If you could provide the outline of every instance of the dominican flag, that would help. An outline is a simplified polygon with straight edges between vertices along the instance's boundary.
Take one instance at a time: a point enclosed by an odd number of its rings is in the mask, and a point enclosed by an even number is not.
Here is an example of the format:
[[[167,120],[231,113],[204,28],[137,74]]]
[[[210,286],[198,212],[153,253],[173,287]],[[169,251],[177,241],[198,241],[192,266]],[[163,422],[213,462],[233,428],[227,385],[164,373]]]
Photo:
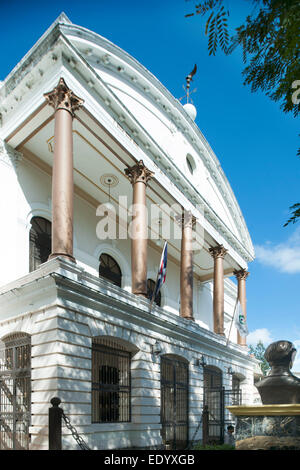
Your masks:
[[[157,277],[156,285],[153,293],[152,300],[154,300],[158,293],[161,287],[164,283],[166,278],[167,260],[167,242],[165,241],[160,262],[160,264]]]

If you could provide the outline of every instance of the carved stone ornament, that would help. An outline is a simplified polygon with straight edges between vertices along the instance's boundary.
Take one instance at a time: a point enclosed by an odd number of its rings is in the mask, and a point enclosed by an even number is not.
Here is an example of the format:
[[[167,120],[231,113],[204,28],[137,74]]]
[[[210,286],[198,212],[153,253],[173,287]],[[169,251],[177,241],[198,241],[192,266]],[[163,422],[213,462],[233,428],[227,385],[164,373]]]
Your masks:
[[[188,210],[184,210],[184,212],[183,213],[179,215],[175,215],[175,217],[174,218],[178,225],[183,228],[191,226],[192,227],[196,224],[196,220],[195,216],[193,216],[192,212]]]
[[[209,251],[213,258],[215,259],[220,257],[224,259],[225,256],[228,251],[229,250],[225,249],[223,245],[216,245],[218,246],[209,248]]]
[[[76,96],[67,86],[63,78],[60,78],[58,85],[50,92],[44,94],[44,96],[49,105],[51,105],[56,111],[59,109],[64,109],[70,112],[73,118],[75,115],[75,111],[79,109],[83,104],[84,100]]]
[[[18,164],[22,159],[23,155],[8,144],[4,141],[5,140],[0,139],[0,160],[7,164],[8,165],[13,167],[17,170]]]
[[[143,182],[143,183],[147,184],[154,174],[154,173],[147,169],[147,168],[144,164],[143,160],[140,160],[139,162],[131,167],[126,168],[124,171],[126,175],[132,184],[134,184],[138,182]]]
[[[241,269],[239,270],[234,270],[234,272],[233,272],[237,280],[246,280],[249,274],[249,272],[245,269]]]

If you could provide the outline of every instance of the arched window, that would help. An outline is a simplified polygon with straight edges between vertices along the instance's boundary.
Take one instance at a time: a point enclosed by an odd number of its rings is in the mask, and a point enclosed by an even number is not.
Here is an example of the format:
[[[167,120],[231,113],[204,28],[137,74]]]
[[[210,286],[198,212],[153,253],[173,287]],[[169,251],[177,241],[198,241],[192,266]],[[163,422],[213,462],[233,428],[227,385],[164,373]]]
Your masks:
[[[51,222],[44,218],[40,217],[33,217],[31,220],[30,238],[29,261],[29,267],[30,273],[36,269],[43,263],[47,261],[49,256],[51,253]]]
[[[102,277],[106,279],[115,285],[121,287],[122,273],[120,268],[117,262],[109,255],[105,253],[104,253],[100,255],[99,275]]]
[[[147,298],[151,300],[155,287],[155,283],[152,279],[148,279],[147,282]],[[160,307],[161,305],[161,292],[158,292],[154,300],[155,304]]]
[[[207,389],[218,389],[222,387],[222,374],[221,370],[215,367],[211,366],[207,366],[204,370],[204,387]]]
[[[241,380],[240,379],[237,375],[233,375],[232,378],[232,389],[235,390],[240,390],[240,384]]]

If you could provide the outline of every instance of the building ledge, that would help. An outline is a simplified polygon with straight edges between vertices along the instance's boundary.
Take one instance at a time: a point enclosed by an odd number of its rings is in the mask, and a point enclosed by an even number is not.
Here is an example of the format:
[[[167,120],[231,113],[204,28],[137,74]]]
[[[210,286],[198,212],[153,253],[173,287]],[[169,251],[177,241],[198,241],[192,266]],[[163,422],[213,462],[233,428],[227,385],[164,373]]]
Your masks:
[[[255,362],[248,354],[248,349],[231,342],[227,346],[227,339],[204,328],[195,322],[188,320],[157,306],[153,306],[151,312],[149,300],[131,293],[114,285],[102,278],[97,277],[86,271],[82,267],[63,258],[58,257],[43,264],[36,270],[0,288],[0,302],[4,308],[6,301],[9,309],[13,311],[13,302],[20,298],[21,293],[23,300],[22,305],[23,311],[17,315],[33,314],[34,307],[30,307],[31,303],[26,305],[25,298],[41,296],[41,282],[49,286],[49,279],[60,292],[57,296],[59,305],[59,297],[62,298],[64,292],[68,292],[68,299],[72,299],[72,303],[96,310],[101,311],[102,308],[113,316],[120,316],[128,322],[143,325],[146,329],[151,321],[152,328],[158,332],[175,337],[179,340],[192,341],[217,351],[225,356],[233,355],[249,359],[249,363]],[[2,321],[6,320],[4,315]],[[17,297],[16,292],[20,293]]]

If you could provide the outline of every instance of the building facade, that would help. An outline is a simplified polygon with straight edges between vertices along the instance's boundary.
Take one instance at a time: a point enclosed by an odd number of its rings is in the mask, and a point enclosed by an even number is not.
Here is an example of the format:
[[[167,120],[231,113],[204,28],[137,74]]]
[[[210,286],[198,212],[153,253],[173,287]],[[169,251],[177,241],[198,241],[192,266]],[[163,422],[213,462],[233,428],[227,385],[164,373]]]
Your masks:
[[[1,215],[0,328],[1,354],[0,449],[48,449],[48,410],[51,398],[60,397],[66,415],[91,449],[156,448],[185,448],[189,442],[201,440],[201,418],[204,402],[211,408],[216,400],[217,419],[211,422],[211,438],[222,438],[225,422],[231,419],[224,407],[237,398],[248,404],[253,402],[255,360],[249,356],[245,338],[240,336],[234,325],[233,315],[238,297],[245,313],[248,265],[254,258],[253,246],[244,220],[235,197],[215,155],[194,121],[188,106],[182,106],[150,72],[125,52],[97,34],[74,24],[63,13],[53,24],[0,85],[0,167]],[[153,296],[164,240],[168,242],[167,278],[157,296]],[[63,426],[63,448],[75,449],[77,445],[68,429]]]

